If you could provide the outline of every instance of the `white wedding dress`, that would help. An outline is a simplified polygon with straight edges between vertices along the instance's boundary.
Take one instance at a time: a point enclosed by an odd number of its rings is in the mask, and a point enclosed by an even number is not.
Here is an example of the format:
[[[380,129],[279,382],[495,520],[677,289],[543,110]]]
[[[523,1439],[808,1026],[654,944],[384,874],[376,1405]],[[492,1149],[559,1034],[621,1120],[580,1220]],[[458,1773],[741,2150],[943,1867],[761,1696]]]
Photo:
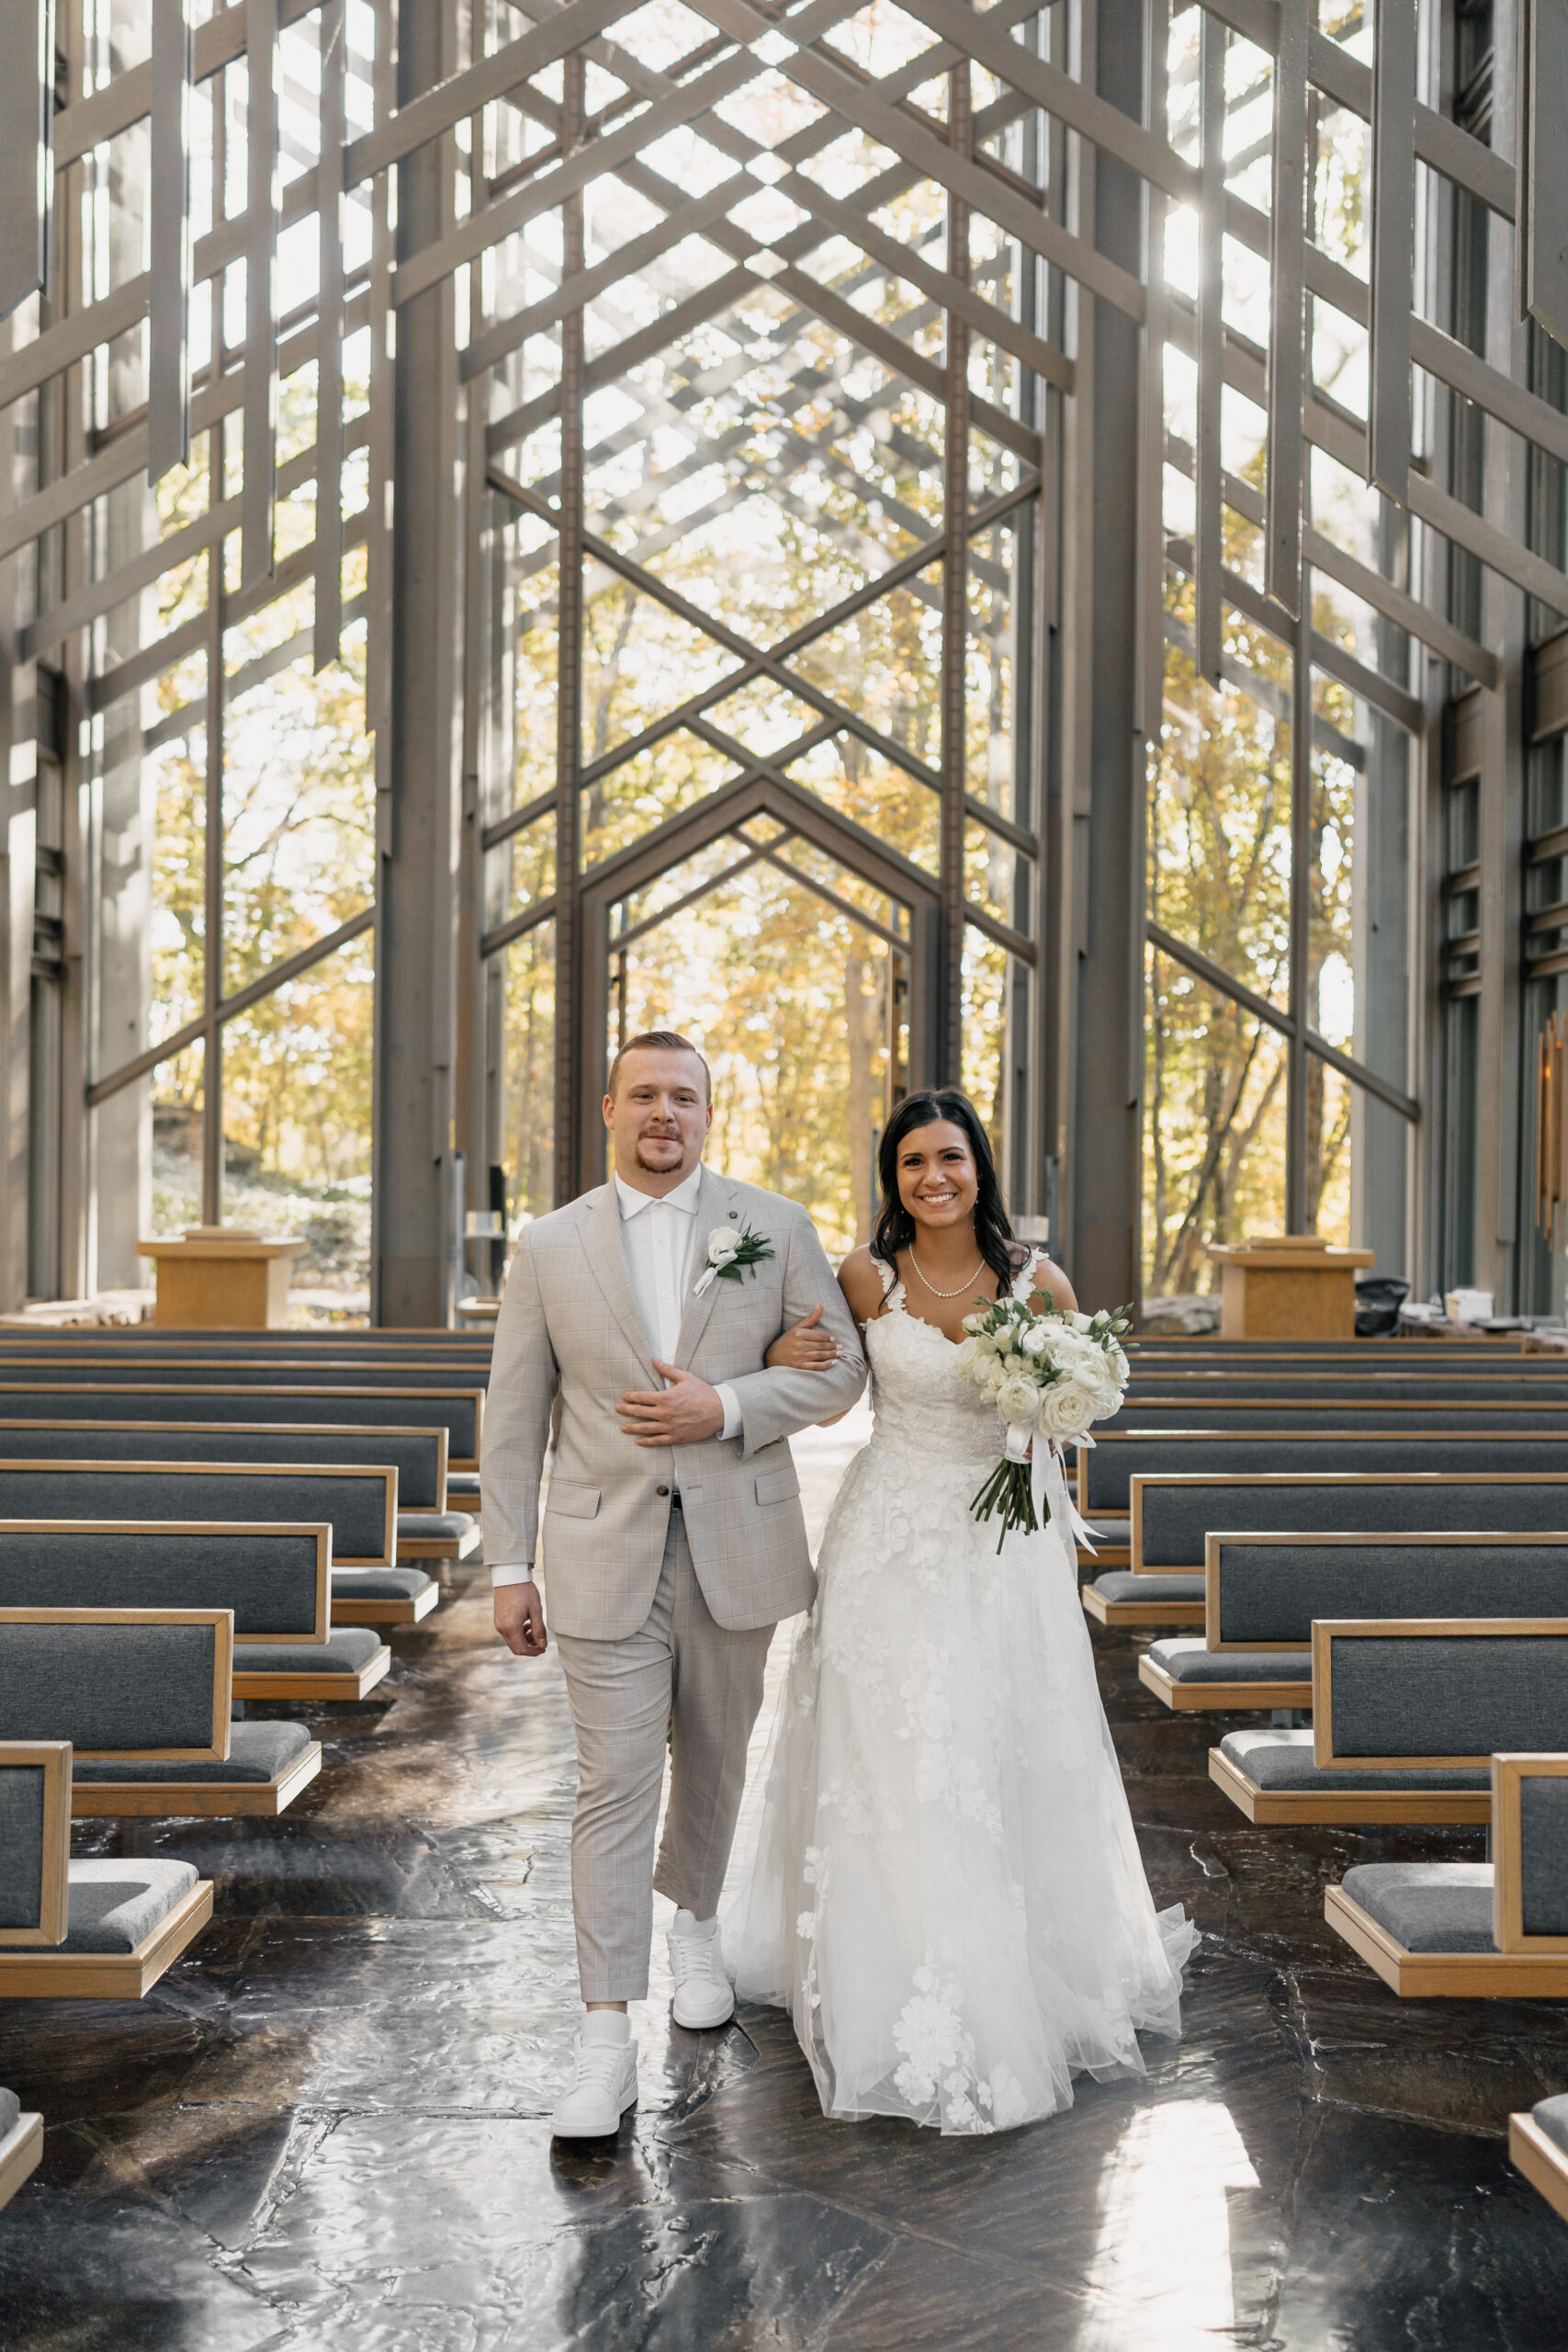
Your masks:
[[[1075,2071],[1103,2077],[1145,2072],[1136,2032],[1179,2033],[1181,1967],[1199,1937],[1179,1908],[1155,1914],[1096,1680],[1059,1476],[1052,1520],[1034,1535],[1010,1534],[998,1557],[996,1524],[975,1521],[970,1501],[1002,1450],[998,1419],[956,1371],[957,1344],[905,1310],[902,1285],[882,1268],[888,1311],[867,1325],[874,1433],[846,1472],[821,1544],[818,1600],[800,1629],[737,1851],[754,1859],[723,1911],[724,1943],[739,1996],[788,2007],[828,2117],[897,2116],[957,2135],[1013,2127],[1070,2106]],[[1033,1263],[1020,1276],[1017,1295],[1028,1295]]]

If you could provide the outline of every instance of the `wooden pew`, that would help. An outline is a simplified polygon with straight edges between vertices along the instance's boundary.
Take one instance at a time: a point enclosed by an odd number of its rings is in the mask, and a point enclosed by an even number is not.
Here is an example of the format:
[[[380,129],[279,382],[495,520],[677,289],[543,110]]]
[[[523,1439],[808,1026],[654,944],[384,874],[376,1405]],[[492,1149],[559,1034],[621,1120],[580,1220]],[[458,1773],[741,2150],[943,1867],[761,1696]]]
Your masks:
[[[400,1390],[315,1384],[270,1384],[231,1379],[229,1367],[213,1367],[224,1375],[217,1380],[197,1370],[147,1382],[85,1374],[78,1379],[17,1380],[8,1364],[0,1363],[0,1419],[59,1422],[85,1420],[355,1428],[360,1430],[444,1429],[448,1436],[448,1471],[478,1471],[484,1392],[457,1374],[447,1384]]]
[[[1399,1533],[1414,1523],[1444,1533],[1550,1533],[1568,1526],[1568,1474],[1458,1473],[1447,1471],[1180,1474],[1134,1477],[1127,1567],[1102,1569],[1082,1592],[1089,1614],[1110,1626],[1196,1629],[1206,1624],[1205,1549],[1210,1533],[1240,1530],[1307,1535],[1335,1532],[1375,1536]]]
[[[1445,1619],[1568,1616],[1568,1532],[1506,1536],[1406,1532],[1388,1536],[1210,1533],[1206,1542],[1204,1634],[1156,1640],[1138,1662],[1139,1679],[1175,1712],[1310,1708],[1313,1622],[1359,1615],[1382,1619],[1429,1615]]]
[[[1255,1823],[1323,1826],[1472,1823],[1491,1820],[1491,1755],[1503,1751],[1551,1752],[1568,1735],[1568,1617],[1545,1619],[1317,1621],[1313,1638],[1313,1729],[1233,1732],[1209,1755],[1210,1776],[1246,1816]]]
[[[1509,2153],[1512,2163],[1548,2201],[1562,2219],[1568,2220],[1568,2095],[1562,2094],[1537,2103],[1530,2112],[1509,2115]]]
[[[0,1998],[136,1999],[143,1997],[211,1918],[214,1888],[187,1863],[169,1860],[72,1861],[69,1851],[73,1758],[70,1741],[10,1739],[0,1743],[0,1767],[11,1801],[0,1813],[6,1826],[0,1852],[0,1880],[11,1895],[7,1923],[0,1927]]]
[[[38,1607],[51,1600],[79,1607],[133,1605],[143,1609],[195,1605],[227,1610],[233,1620],[236,1661],[232,1677],[233,1697],[337,1704],[366,1699],[390,1669],[391,1653],[374,1629],[333,1623],[331,1528],[305,1523],[56,1518],[0,1520],[0,1600],[14,1607]]]
[[[1078,1454],[1078,1510],[1095,1524],[1119,1510],[1128,1514],[1130,1545],[1135,1544],[1133,1481],[1178,1473],[1245,1476],[1266,1469],[1302,1476],[1348,1470],[1387,1472],[1419,1469],[1427,1464],[1472,1474],[1516,1466],[1522,1470],[1568,1470],[1568,1428],[1524,1434],[1508,1428],[1429,1430],[1404,1426],[1374,1431],[1353,1428],[1307,1431],[1281,1430],[1213,1435],[1203,1430],[1095,1431],[1096,1444]]]
[[[1359,1865],[1325,1893],[1326,1921],[1400,1997],[1562,1998],[1568,1996],[1568,1752],[1499,1752],[1490,1758],[1492,1861],[1472,1865],[1440,1861]]]
[[[372,1464],[327,1466],[307,1464],[95,1459],[0,1459],[0,1518],[36,1520],[231,1521],[258,1527],[276,1521],[324,1523],[333,1530],[333,1558],[342,1566],[390,1568],[396,1556],[397,1471]]]
[[[43,2131],[41,2115],[23,2111],[17,2095],[0,2086],[0,2209],[4,2209],[36,2167],[42,2154]]]

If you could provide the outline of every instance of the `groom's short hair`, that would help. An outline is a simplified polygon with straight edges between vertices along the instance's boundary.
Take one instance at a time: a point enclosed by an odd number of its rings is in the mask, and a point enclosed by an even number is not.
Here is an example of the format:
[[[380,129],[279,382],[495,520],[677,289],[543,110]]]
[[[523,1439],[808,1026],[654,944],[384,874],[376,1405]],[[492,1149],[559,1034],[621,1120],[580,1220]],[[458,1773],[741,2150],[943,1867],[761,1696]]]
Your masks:
[[[606,1091],[611,1099],[615,1097],[622,1062],[627,1054],[641,1049],[687,1052],[694,1056],[703,1068],[708,1098],[712,1096],[711,1069],[700,1050],[688,1037],[671,1030],[650,1030],[629,1037],[615,1054],[609,1069]]]

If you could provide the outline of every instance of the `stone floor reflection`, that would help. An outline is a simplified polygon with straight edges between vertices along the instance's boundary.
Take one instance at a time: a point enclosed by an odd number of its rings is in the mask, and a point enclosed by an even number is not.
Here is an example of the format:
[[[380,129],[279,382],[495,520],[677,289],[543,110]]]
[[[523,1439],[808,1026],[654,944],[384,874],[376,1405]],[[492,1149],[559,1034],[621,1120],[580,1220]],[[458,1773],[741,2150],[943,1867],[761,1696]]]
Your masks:
[[[0,2012],[0,2075],[49,2121],[44,2166],[0,2221],[0,2343],[10,2352],[1559,2352],[1568,2341],[1568,2233],[1506,2166],[1506,2114],[1568,2084],[1568,2008],[1546,2004],[1396,2004],[1323,1925],[1322,1885],[1359,1858],[1481,1850],[1476,1833],[1413,1839],[1253,1830],[1210,1787],[1204,1753],[1230,1722],[1172,1718],[1139,1688],[1126,1639],[1100,1639],[1102,1682],[1157,1901],[1183,1901],[1203,1926],[1180,2045],[1148,2043],[1145,2084],[1083,2085],[1070,2114],[1017,2134],[947,2143],[894,2123],[827,2125],[785,2021],[753,2009],[718,2036],[672,2029],[662,1982],[637,2018],[643,2094],[615,2155],[554,2152],[545,2125],[576,2021],[566,1845],[574,1763],[564,1695],[553,1663],[524,1672],[493,1648],[483,1572],[466,1572],[436,1617],[392,1639],[399,1665],[373,1703],[315,1717],[330,1767],[283,1822],[104,1826],[78,1849],[186,1855],[220,1883],[214,1927],[143,2005],[14,2004]],[[818,1441],[810,1467],[818,1511],[856,1429]]]

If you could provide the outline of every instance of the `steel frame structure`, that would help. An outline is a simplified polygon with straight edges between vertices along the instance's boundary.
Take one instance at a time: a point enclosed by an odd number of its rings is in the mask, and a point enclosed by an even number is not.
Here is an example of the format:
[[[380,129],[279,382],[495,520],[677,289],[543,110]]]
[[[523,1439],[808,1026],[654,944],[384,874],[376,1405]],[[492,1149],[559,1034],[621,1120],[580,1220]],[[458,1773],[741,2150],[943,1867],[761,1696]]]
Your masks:
[[[555,1184],[565,1199],[601,1172],[595,1120],[615,964],[642,922],[636,896],[706,854],[686,903],[754,864],[785,870],[882,936],[908,982],[907,1083],[960,1077],[966,935],[1008,956],[1016,1208],[1048,1214],[1086,1296],[1137,1290],[1145,956],[1149,944],[1286,1040],[1288,1222],[1304,1215],[1306,1069],[1315,1056],[1422,1147],[1412,1162],[1410,1262],[1432,1263],[1445,1164],[1422,1108],[1444,1100],[1442,985],[1423,958],[1399,1075],[1329,1042],[1308,1016],[1304,829],[1314,743],[1377,778],[1409,769],[1435,808],[1461,704],[1483,779],[1476,963],[1483,1068],[1500,1091],[1473,1201],[1475,1272],[1507,1276],[1521,1178],[1517,935],[1524,708],[1568,584],[1524,510],[1524,459],[1568,466],[1568,415],[1533,386],[1530,339],[1568,343],[1568,152],[1540,115],[1564,63],[1553,0],[1495,0],[1490,138],[1456,120],[1445,17],[1378,0],[1371,62],[1319,28],[1307,0],[1204,0],[1191,140],[1172,131],[1168,0],[900,0],[901,62],[868,65],[851,0],[681,0],[684,46],[615,0],[16,0],[0,19],[4,476],[0,480],[0,702],[11,774],[0,989],[0,1293],[13,1305],[28,1290],[28,1233],[50,1222],[63,1290],[100,1278],[135,1104],[157,1064],[198,1041],[205,1050],[204,1211],[222,1212],[222,1033],[246,1008],[373,930],[377,974],[374,1313],[387,1322],[441,1322],[450,1312],[464,1168],[493,1156],[494,959],[542,922],[555,926]],[[362,620],[375,761],[376,881],[361,910],[229,994],[222,958],[225,709],[266,664],[333,662]],[[1290,997],[1280,1004],[1144,915],[1145,791],[1171,644],[1208,680],[1294,714]],[[197,1019],[116,1053],[96,1007],[123,983],[85,877],[114,730],[145,751],[136,695],[200,650],[208,783],[205,995]],[[766,490],[798,517],[807,465],[878,526],[812,521],[862,576],[853,592],[772,639],[671,584],[670,498],[695,491],[699,521]],[[727,664],[623,742],[584,756],[584,605],[603,579],[618,581]],[[497,688],[497,549],[524,521],[555,584],[554,772],[542,785],[486,750]],[[932,616],[937,726],[926,757],[807,661],[851,619],[897,593]],[[597,858],[585,849],[585,797],[679,729],[731,765],[721,786]],[[935,854],[908,855],[802,780],[806,755],[848,739],[932,797]],[[1319,125],[1332,111],[1366,124],[1373,203],[1364,276],[1325,249],[1312,201]],[[1010,773],[980,789],[966,743],[968,665],[985,629],[969,592],[988,562],[1011,649]],[[1439,323],[1457,206],[1478,220],[1493,265],[1482,347]],[[1361,484],[1387,523],[1372,561],[1317,526],[1314,453]],[[39,1157],[30,999],[35,978],[61,989],[59,1148]],[[1235,58],[1269,90],[1269,209],[1237,193]],[[1329,313],[1366,341],[1364,414],[1317,381],[1314,324]],[[753,682],[806,707],[811,723],[761,746],[721,722],[721,706]],[[310,583],[310,625],[237,665],[229,631]],[[688,448],[630,492],[604,485],[608,458],[680,423]],[[207,447],[205,509],[170,524],[142,491]],[[1243,332],[1227,289],[1227,249],[1268,269],[1267,342]],[[143,609],[159,580],[204,563],[203,609],[158,635]],[[903,505],[850,445],[888,418],[894,457],[927,491]],[[93,226],[140,172],[146,220],[108,266]],[[314,444],[279,447],[279,385],[315,368]],[[774,373],[740,424],[707,424],[760,337]],[[1235,660],[1227,612],[1286,649],[1289,693]],[[1375,645],[1315,625],[1325,582],[1375,616]],[[1226,465],[1227,402],[1267,421],[1253,477]],[[1168,427],[1166,354],[1196,366],[1191,439]],[[1444,439],[1462,414],[1484,450],[1479,489],[1456,489]],[[549,837],[554,887],[517,902],[513,853]],[[970,841],[1007,850],[1009,904],[976,897]],[[659,144],[683,130],[710,162],[706,186],[679,186]],[[289,305],[278,265],[314,221],[315,284]],[[343,348],[368,333],[368,401],[344,422]],[[192,199],[192,109],[213,96],[207,203]],[[281,552],[276,516],[313,483],[314,534]],[[1314,676],[1353,696],[1353,741],[1314,712]],[[1416,935],[1437,902],[1443,859],[1426,819]],[[1196,288],[1165,267],[1167,227],[1193,223]],[[1225,562],[1227,515],[1259,535],[1247,575]],[[1190,529],[1168,524],[1168,486],[1190,481]],[[1483,583],[1474,617],[1450,592],[1465,561]],[[790,128],[766,134],[753,101],[764,82]],[[217,328],[192,364],[199,289]],[[800,422],[827,380],[830,420]]]

